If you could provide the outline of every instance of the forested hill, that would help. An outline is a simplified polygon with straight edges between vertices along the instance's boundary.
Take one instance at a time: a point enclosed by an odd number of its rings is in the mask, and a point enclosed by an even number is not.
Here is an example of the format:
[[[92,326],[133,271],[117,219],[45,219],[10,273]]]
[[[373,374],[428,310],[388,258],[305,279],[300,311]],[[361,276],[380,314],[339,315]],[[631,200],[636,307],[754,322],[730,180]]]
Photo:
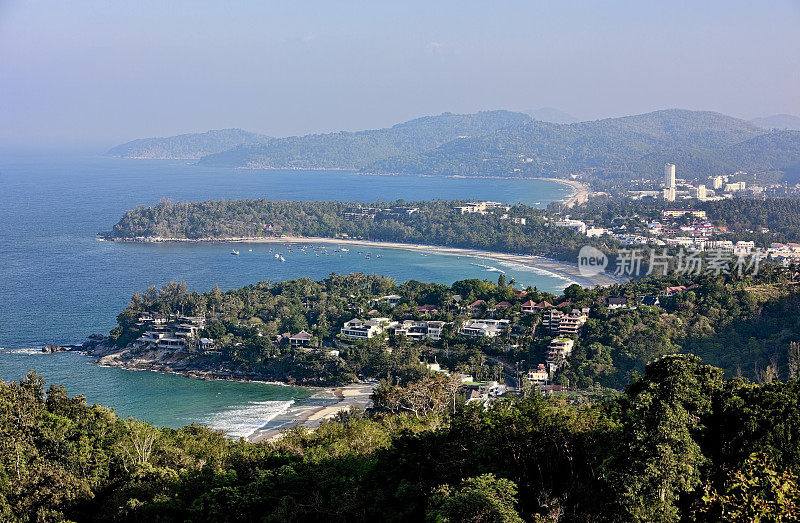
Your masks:
[[[202,165],[272,169],[351,169],[369,172],[436,175],[561,177],[582,173],[600,186],[607,182],[623,182],[644,177],[659,178],[665,162],[676,163],[683,178],[704,177],[743,170],[754,173],[797,169],[800,164],[800,132],[788,130],[767,130],[752,123],[717,113],[672,109],[631,116],[566,124],[550,123],[533,119],[525,114],[506,111],[489,111],[463,115],[447,113],[420,118],[383,129],[298,136],[268,140],[239,131],[224,141],[212,133],[234,133],[234,131],[220,131],[162,139],[139,140],[113,149],[109,154],[118,156],[152,158],[199,158]]]
[[[419,118],[384,129],[299,136],[277,139],[261,145],[246,145],[203,158],[200,163],[206,165],[258,168],[326,168],[361,169],[377,161],[391,157],[422,153],[454,140],[465,139],[486,134],[508,127],[515,127],[532,120],[528,115],[506,111],[486,111],[473,114],[460,115],[449,113]]]
[[[679,165],[681,177],[691,178],[744,170],[755,172],[786,169],[800,162],[800,133],[791,131],[765,131],[748,122],[716,113],[678,110],[665,110],[641,115],[562,125],[536,121],[482,136],[447,143],[431,151],[386,159],[369,166],[368,170],[380,172],[510,176],[547,176],[562,177],[572,174],[586,174],[597,180],[617,181],[659,176],[666,161]]]
[[[500,252],[532,254],[573,261],[579,249],[588,242],[587,237],[568,228],[552,226],[545,212],[531,206],[517,205],[506,211],[501,208],[487,215],[458,213],[453,207],[466,203],[461,201],[391,202],[360,203],[331,201],[315,202],[272,201],[258,199],[193,202],[179,202],[163,201],[154,206],[142,207],[127,211],[111,232],[101,234],[108,239],[162,238],[175,239],[218,239],[272,237],[281,235],[311,237],[346,237],[373,240],[479,249]],[[617,245],[611,238],[593,239],[593,244],[604,250]]]
[[[110,156],[143,159],[196,159],[233,148],[242,145],[264,143],[270,138],[239,129],[225,129],[223,130],[213,130],[203,133],[184,134],[176,136],[139,139],[114,147],[105,154]]]

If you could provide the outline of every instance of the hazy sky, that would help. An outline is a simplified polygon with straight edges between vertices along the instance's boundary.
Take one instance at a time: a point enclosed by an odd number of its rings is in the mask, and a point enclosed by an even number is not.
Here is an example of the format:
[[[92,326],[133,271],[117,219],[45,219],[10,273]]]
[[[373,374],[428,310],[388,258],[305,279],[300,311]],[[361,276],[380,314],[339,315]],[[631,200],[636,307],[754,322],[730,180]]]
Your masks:
[[[176,1],[0,0],[0,144],[110,145],[138,137],[159,136],[235,126],[275,136],[382,127],[421,115],[500,108],[520,110],[549,106],[589,119],[674,107],[714,110],[745,118],[780,113],[800,114],[800,0],[647,1],[408,1]]]

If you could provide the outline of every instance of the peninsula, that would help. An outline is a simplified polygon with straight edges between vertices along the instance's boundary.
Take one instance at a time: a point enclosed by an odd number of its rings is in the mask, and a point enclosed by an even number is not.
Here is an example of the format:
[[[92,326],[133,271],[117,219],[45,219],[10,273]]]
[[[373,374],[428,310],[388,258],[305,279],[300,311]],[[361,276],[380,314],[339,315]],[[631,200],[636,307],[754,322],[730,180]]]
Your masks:
[[[102,239],[117,241],[158,242],[171,241],[196,242],[220,241],[241,242],[320,242],[334,240],[341,244],[364,245],[371,244],[415,250],[425,249],[447,254],[488,258],[546,271],[564,279],[587,286],[612,283],[616,280],[606,275],[587,277],[580,274],[575,263],[579,249],[588,244],[609,252],[619,244],[610,238],[591,238],[545,210],[525,205],[506,205],[496,202],[447,201],[441,200],[413,202],[400,201],[367,203],[330,201],[312,202],[255,200],[226,200],[188,203],[164,201],[150,207],[140,207],[127,211],[110,232],[100,234]]]

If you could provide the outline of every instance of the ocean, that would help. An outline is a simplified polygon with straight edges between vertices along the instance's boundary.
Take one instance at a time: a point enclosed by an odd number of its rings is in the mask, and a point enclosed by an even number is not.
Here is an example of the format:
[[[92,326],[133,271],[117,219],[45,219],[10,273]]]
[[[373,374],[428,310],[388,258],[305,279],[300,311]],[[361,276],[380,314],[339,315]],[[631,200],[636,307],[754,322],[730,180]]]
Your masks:
[[[398,249],[370,248],[373,256],[369,259],[355,255],[320,257],[284,252],[286,263],[276,260],[266,244],[238,245],[241,256],[231,256],[229,244],[129,244],[97,241],[97,232],[110,229],[126,209],[155,203],[164,197],[179,201],[233,198],[263,198],[279,200],[356,200],[485,199],[542,206],[571,194],[571,187],[544,180],[370,176],[340,171],[248,170],[200,167],[185,161],[129,160],[74,153],[4,153],[0,155],[0,379],[17,381],[32,369],[41,372],[48,381],[65,385],[71,394],[85,394],[89,402],[105,404],[124,416],[134,416],[164,426],[176,427],[191,423],[205,423],[237,435],[249,433],[295,401],[311,394],[306,389],[256,383],[209,382],[172,375],[98,367],[81,354],[43,355],[29,349],[52,343],[79,343],[92,333],[107,334],[134,292],[173,280],[186,282],[191,290],[205,291],[217,283],[223,290],[266,280],[278,281],[307,276],[318,279],[333,273],[363,272],[388,275],[400,281],[412,279],[447,283],[466,278],[496,279],[500,270],[520,283],[558,292],[568,282],[545,274],[464,257],[416,253]]]

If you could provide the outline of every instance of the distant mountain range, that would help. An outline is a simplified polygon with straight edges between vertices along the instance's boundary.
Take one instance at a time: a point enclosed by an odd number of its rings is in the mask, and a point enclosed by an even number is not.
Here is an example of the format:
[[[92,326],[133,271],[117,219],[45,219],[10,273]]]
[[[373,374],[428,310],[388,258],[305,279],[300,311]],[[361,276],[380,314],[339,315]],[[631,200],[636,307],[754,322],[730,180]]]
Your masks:
[[[742,170],[752,172],[800,170],[800,132],[789,130],[768,130],[754,123],[717,113],[672,109],[632,116],[566,124],[546,122],[523,113],[491,111],[462,115],[448,113],[420,118],[383,129],[310,135],[271,139],[239,130],[213,131],[201,134],[133,141],[110,150],[110,155],[139,158],[197,158],[202,165],[250,168],[300,169],[335,168],[385,173],[480,176],[564,177],[580,173],[597,181],[621,182],[642,177],[659,177],[665,162],[676,163],[680,177],[693,178]]]
[[[225,151],[237,146],[258,144],[268,142],[270,138],[239,129],[225,129],[223,130],[213,130],[203,133],[185,134],[163,138],[153,138],[139,139],[114,147],[105,154],[110,156],[141,159],[199,159],[208,155]]]
[[[796,130],[800,130],[800,117],[787,114],[778,114],[771,116],[753,119],[751,122],[760,127],[766,129]]]
[[[202,158],[200,163],[206,165],[259,168],[326,168],[361,169],[383,159],[416,154],[434,149],[451,141],[485,135],[507,127],[517,127],[532,120],[528,115],[506,111],[487,111],[473,114],[458,115],[450,113],[419,118],[384,129],[309,135],[276,139],[260,145],[244,145]]]

